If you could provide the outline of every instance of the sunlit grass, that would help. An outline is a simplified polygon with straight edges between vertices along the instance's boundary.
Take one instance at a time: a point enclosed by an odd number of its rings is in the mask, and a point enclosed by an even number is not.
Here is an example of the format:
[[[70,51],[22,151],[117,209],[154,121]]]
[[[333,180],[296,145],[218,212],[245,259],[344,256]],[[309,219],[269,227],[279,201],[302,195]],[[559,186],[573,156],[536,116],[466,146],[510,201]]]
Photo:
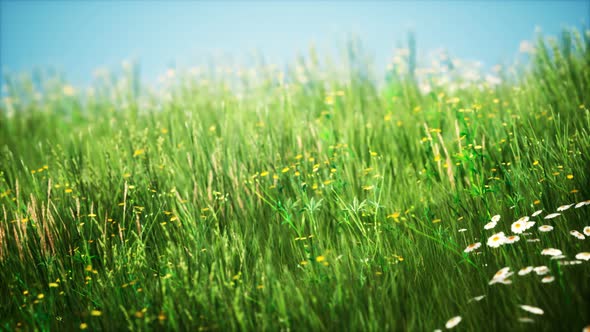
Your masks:
[[[167,71],[155,89],[140,85],[134,65],[126,63],[118,75],[100,71],[92,89],[74,87],[58,77],[41,73],[6,78],[0,125],[0,330],[109,330],[392,330],[425,331],[447,328],[462,330],[581,330],[590,323],[590,229],[590,32],[564,32],[559,40],[540,38],[534,47],[527,48],[529,64],[496,70],[494,74],[480,74],[463,62],[441,58],[433,68],[416,68],[407,49],[396,53],[382,83],[355,42],[350,44],[342,65],[319,60],[314,52],[284,71],[265,64],[249,69],[232,67]]]

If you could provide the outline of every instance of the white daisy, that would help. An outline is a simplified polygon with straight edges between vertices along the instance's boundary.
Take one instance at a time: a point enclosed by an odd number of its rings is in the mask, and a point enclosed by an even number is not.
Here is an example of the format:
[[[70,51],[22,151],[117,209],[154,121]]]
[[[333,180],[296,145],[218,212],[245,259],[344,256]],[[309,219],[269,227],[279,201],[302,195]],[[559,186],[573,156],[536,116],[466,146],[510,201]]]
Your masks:
[[[585,327],[584,327],[582,331],[583,332],[590,332],[590,325],[589,325]]]
[[[492,278],[492,279],[489,283],[489,285],[492,285],[496,283],[509,284],[513,283],[512,282],[512,281],[507,279],[514,274],[512,273],[514,272],[510,272],[510,267],[505,267],[496,272],[496,273]]]
[[[571,229],[570,234],[573,236],[581,240],[584,240],[585,238],[585,236],[583,234],[576,230],[572,230]]]
[[[447,329],[451,329],[458,325],[461,322],[462,318],[461,316],[456,316],[450,319],[446,322],[445,326]]]
[[[558,260],[566,258],[566,256],[564,255],[559,255],[555,256],[553,256],[552,255],[551,260]]]
[[[590,236],[590,226],[585,226],[583,230],[583,232],[586,236]]]
[[[537,216],[543,212],[543,210],[538,210],[536,211],[530,216],[535,217]]]
[[[506,238],[503,232],[498,233],[492,235],[492,236],[488,238],[487,244],[489,247],[496,248],[500,246],[505,243],[505,240]]]
[[[544,217],[544,219],[552,219],[561,215],[560,213],[552,213]]]
[[[524,216],[522,217],[517,220],[517,221],[528,222],[530,218],[528,216]]]
[[[553,226],[547,225],[543,225],[538,227],[538,230],[542,232],[549,232],[553,230],[554,229]]]
[[[532,228],[536,223],[534,222],[528,221],[526,224],[526,229]]]
[[[544,275],[550,272],[549,268],[546,266],[538,266],[533,268],[534,272],[538,275]]]
[[[491,219],[492,222],[496,222],[497,223],[501,218],[501,216],[499,215],[494,215]]]
[[[558,264],[561,265],[575,265],[580,264],[583,262],[580,260],[574,260],[570,261],[559,261]]]
[[[507,244],[511,244],[516,242],[519,241],[520,237],[516,235],[510,235],[512,236],[508,236],[505,240],[506,245]]]
[[[554,256],[558,256],[563,254],[561,250],[553,248],[542,249],[541,255]]]
[[[533,266],[527,266],[527,267],[520,269],[518,273],[519,276],[523,276],[529,274],[532,270],[533,272]]]
[[[478,302],[482,300],[484,297],[485,299],[485,295],[480,295],[482,296],[477,296],[468,300],[468,303],[476,301]]]
[[[575,208],[579,208],[584,206],[586,205],[590,205],[590,200],[588,200],[580,202],[575,205]]]
[[[579,253],[574,257],[578,260],[583,260],[587,261],[590,260],[590,252],[583,252]]]
[[[555,279],[555,277],[551,276],[546,276],[541,279],[542,284],[543,283],[550,283],[554,281]]]
[[[481,247],[481,243],[479,242],[475,243],[474,243],[467,246],[464,250],[465,253],[468,253]]]
[[[502,278],[508,276],[509,273],[510,275],[510,267],[504,267],[497,271],[493,277],[494,278]]]
[[[533,238],[535,239],[527,239],[527,242],[538,242],[541,240],[537,238]]]
[[[492,221],[488,223],[484,226],[484,229],[489,230],[489,229],[493,229],[497,224],[497,222]]]
[[[461,228],[463,229],[459,229],[458,232],[464,232],[468,230],[465,228]]]
[[[544,311],[540,308],[535,307],[528,305],[520,305],[521,309],[522,309],[528,312],[539,315],[543,315],[544,313]]]
[[[563,205],[557,208],[557,211],[562,212],[560,211],[564,211],[572,207],[573,205],[574,207],[574,204],[570,204],[568,205]]]
[[[527,224],[527,222],[528,221],[519,219],[520,220],[515,221],[511,226],[511,231],[516,234],[519,234],[525,231]]]

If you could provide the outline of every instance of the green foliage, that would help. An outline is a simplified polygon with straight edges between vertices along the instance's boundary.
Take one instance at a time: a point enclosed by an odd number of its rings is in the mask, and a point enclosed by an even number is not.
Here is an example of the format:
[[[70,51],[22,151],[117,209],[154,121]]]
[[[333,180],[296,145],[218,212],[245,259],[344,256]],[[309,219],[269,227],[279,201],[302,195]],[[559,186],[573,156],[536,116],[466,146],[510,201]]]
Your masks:
[[[174,72],[155,91],[139,85],[136,67],[126,67],[121,77],[103,76],[87,95],[55,77],[6,78],[7,92],[0,115],[0,330],[127,330],[396,330],[421,331],[442,328],[450,317],[463,316],[459,328],[466,330],[580,330],[590,322],[590,263],[566,266],[539,254],[543,248],[560,248],[571,261],[578,252],[590,251],[589,240],[579,240],[568,233],[589,225],[590,207],[571,208],[554,220],[541,219],[562,205],[590,199],[590,33],[564,32],[558,42],[539,37],[529,66],[519,66],[517,75],[497,85],[472,83],[456,88],[443,84],[421,94],[412,35],[408,75],[394,74],[379,86],[356,42],[346,48],[346,69],[320,60],[314,51],[283,73],[269,65],[230,75],[221,70],[194,74]],[[499,230],[509,234],[512,222],[541,208],[546,212],[533,219],[538,224],[517,242],[496,248],[485,246],[488,237]],[[487,284],[500,267],[520,268],[547,264],[556,281],[545,284],[536,276],[512,276],[512,285]],[[517,319],[532,316],[518,307],[524,303],[545,309],[532,325]],[[493,231],[482,228],[496,214],[503,217]],[[469,244],[483,242],[478,254],[462,252]],[[539,233],[537,225],[553,224],[554,232]],[[468,302],[477,295],[487,295],[481,302]]]

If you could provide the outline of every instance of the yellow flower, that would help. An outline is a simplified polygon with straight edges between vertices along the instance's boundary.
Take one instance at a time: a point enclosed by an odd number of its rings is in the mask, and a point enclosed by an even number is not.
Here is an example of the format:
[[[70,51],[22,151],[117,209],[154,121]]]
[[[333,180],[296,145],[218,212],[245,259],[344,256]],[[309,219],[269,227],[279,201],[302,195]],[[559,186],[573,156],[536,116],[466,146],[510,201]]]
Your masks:
[[[91,314],[91,316],[97,317],[102,315],[102,312],[98,310],[92,310],[90,314]]]
[[[320,263],[325,261],[327,259],[323,256],[321,255],[316,257],[316,262]]]
[[[144,154],[145,150],[143,149],[136,149],[134,152],[133,156],[136,157],[140,155]]]

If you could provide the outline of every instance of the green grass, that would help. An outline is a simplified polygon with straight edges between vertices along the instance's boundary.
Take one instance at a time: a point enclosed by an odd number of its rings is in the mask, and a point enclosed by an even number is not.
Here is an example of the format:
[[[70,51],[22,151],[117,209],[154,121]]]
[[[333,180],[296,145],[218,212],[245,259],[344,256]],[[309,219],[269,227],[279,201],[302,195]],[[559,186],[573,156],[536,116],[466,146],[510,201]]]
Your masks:
[[[590,225],[590,206],[569,209],[553,220],[542,219],[561,205],[590,200],[590,33],[566,32],[557,40],[539,39],[529,65],[518,65],[498,86],[467,84],[456,90],[446,83],[423,95],[411,75],[389,75],[385,84],[376,84],[369,63],[355,45],[349,46],[343,67],[320,60],[313,52],[283,77],[306,77],[283,85],[276,69],[263,66],[237,76],[214,71],[195,77],[178,71],[167,86],[152,92],[138,85],[132,67],[96,83],[92,95],[73,90],[61,79],[51,76],[6,78],[9,97],[3,101],[0,118],[0,330],[260,330],[428,331],[443,327],[452,316],[463,316],[456,330],[533,331],[555,330],[579,331],[590,323],[590,262],[566,266],[539,254],[544,247],[561,249],[570,261],[577,253],[590,251],[590,239],[579,240],[568,233]],[[490,249],[487,238],[499,230],[509,234],[512,222],[543,208],[533,228],[517,242]],[[547,265],[556,281],[545,284],[538,275],[512,276],[510,285],[487,284],[499,269],[508,265],[514,271],[529,266]],[[539,316],[521,310],[521,303],[542,308],[546,314]],[[496,213],[502,217],[494,231],[482,228]],[[478,254],[463,252],[467,244],[483,242]],[[552,232],[541,233],[536,228],[544,223],[556,227]],[[534,317],[535,323],[520,323],[519,317]],[[487,295],[480,302],[468,302],[477,295]]]

